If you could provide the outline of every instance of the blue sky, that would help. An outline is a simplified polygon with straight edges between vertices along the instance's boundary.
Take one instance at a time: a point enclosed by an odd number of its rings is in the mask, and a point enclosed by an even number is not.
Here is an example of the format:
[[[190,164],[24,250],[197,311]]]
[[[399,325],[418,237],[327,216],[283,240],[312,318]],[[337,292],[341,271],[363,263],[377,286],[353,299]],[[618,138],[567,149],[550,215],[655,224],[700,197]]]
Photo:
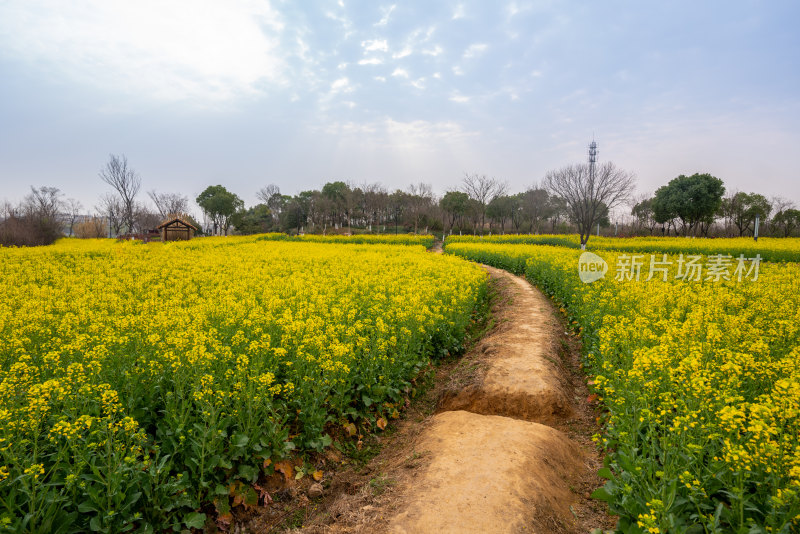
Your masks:
[[[207,186],[221,183],[253,205],[258,188],[273,182],[289,195],[339,179],[359,184],[379,181],[391,190],[415,182],[431,183],[438,194],[457,187],[465,171],[496,176],[518,192],[541,180],[548,170],[586,159],[586,145],[596,137],[600,158],[637,173],[639,193],[651,192],[680,173],[709,172],[724,180],[729,190],[756,191],[800,201],[800,39],[798,2],[523,2],[415,1],[390,3],[342,1],[230,1],[0,0],[0,199],[19,200],[31,185],[53,185],[90,207],[107,188],[96,175],[110,153],[125,154],[143,179],[143,189],[185,193],[192,199]]]

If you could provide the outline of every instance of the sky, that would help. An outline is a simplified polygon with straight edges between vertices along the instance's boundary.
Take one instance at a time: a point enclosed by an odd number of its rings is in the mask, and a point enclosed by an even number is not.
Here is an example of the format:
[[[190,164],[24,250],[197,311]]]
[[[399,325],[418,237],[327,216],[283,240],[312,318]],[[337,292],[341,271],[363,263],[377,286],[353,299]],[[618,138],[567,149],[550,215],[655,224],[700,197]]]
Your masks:
[[[493,175],[517,193],[539,182],[549,170],[586,161],[589,141],[596,139],[600,161],[609,161],[637,175],[638,194],[651,193],[677,175],[707,172],[723,180],[729,191],[751,191],[800,201],[800,31],[800,1],[557,2],[553,1],[320,1],[26,0],[0,0],[0,200],[20,201],[32,186],[54,186],[92,211],[100,195],[110,189],[97,176],[110,154],[124,154],[142,179],[142,191],[179,192],[193,199],[209,185],[222,184],[253,206],[259,188],[274,183],[287,195],[339,180],[357,184],[380,182],[391,191],[418,182],[430,183],[438,194],[458,188],[465,173]]]

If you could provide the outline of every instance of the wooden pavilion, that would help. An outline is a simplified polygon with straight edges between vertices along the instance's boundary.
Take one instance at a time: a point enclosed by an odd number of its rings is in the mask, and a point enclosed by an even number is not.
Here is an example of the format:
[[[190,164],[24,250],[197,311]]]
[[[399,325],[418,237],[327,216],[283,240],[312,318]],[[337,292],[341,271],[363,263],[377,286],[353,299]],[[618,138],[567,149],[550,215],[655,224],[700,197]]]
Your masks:
[[[159,231],[160,229],[162,242],[182,240],[188,240],[194,237],[197,228],[190,223],[179,217],[174,217],[167,220],[157,227]]]

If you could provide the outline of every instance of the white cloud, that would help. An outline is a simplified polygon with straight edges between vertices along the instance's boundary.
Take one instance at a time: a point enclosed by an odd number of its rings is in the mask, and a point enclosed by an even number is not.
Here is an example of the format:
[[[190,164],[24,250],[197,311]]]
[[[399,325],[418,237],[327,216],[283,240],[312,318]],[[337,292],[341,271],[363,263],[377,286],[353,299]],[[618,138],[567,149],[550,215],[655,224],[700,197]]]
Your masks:
[[[353,34],[352,26],[353,26],[352,22],[348,18],[343,15],[339,15],[330,11],[325,12],[325,17],[340,23],[342,27],[345,31],[344,38],[346,39]],[[340,2],[338,7],[344,8],[344,4]]]
[[[413,51],[408,45],[401,50],[400,51],[393,54],[392,57],[395,59],[400,59],[408,56],[412,54],[414,52]]]
[[[452,20],[456,20],[464,18],[466,16],[465,9],[463,4],[458,4],[454,10],[452,17]]]
[[[451,143],[469,137],[475,136],[476,133],[465,130],[461,124],[453,121],[445,121],[433,122],[422,120],[403,122],[387,118],[383,123],[390,138],[395,140],[397,146],[401,146],[422,148],[438,142]]]
[[[396,9],[396,5],[393,4],[387,8],[383,8],[383,16],[380,21],[375,24],[375,26],[386,26],[392,13]]]
[[[416,88],[421,90],[425,88],[425,78],[423,77],[416,80],[410,82],[410,84]]]
[[[443,52],[443,49],[438,45],[421,50],[421,47],[429,43],[436,29],[436,26],[431,26],[426,28],[422,27],[417,28],[412,31],[405,40],[403,47],[391,56],[395,59],[400,59],[409,56],[415,52],[435,56]]]
[[[484,43],[476,43],[470,45],[465,51],[463,55],[463,59],[470,59],[475,58],[483,54],[488,49],[488,45]]]
[[[528,4],[520,6],[517,2],[512,2],[507,5],[505,9],[507,13],[507,18],[510,19],[522,12],[531,10],[532,6]]]
[[[258,95],[268,83],[284,84],[285,54],[279,49],[279,38],[284,29],[282,18],[268,3],[247,2],[234,4],[205,3],[201,9],[181,3],[146,0],[134,2],[91,0],[64,2],[53,0],[31,0],[26,2],[0,3],[0,50],[2,55],[36,64],[51,74],[105,90],[169,101],[219,102],[245,95]]]
[[[438,45],[437,44],[434,48],[430,49],[423,50],[422,53],[424,55],[434,56],[434,57],[439,55],[443,53],[444,51],[442,47]]]
[[[391,76],[396,77],[409,78],[409,72],[404,69],[398,67],[398,68],[395,69],[391,75]]]
[[[388,50],[388,45],[387,40],[383,39],[381,40],[372,40],[362,41],[361,45],[367,53],[368,52],[374,51],[387,52]]]
[[[347,77],[343,77],[334,81],[331,85],[331,94],[342,93],[348,93],[353,91],[354,87],[350,85],[350,81]]]
[[[337,69],[340,70],[344,70],[347,68],[348,64],[347,62],[342,62],[337,65]]]
[[[465,103],[469,102],[470,98],[466,96],[459,94],[455,94],[448,99],[451,101],[457,103]]]
[[[460,66],[457,65],[452,67],[452,71],[455,75],[460,76],[464,75],[464,71],[463,70]]]
[[[337,122],[329,123],[319,129],[335,137],[357,143],[360,148],[387,148],[394,151],[412,149],[424,152],[435,152],[441,150],[443,145],[450,146],[459,144],[470,138],[477,136],[477,132],[467,130],[459,123],[452,121],[439,121],[435,122],[423,120],[399,121],[387,117],[381,120],[364,123],[346,122]]]
[[[373,79],[379,82],[385,82],[386,80],[386,78],[382,76],[377,76]]]
[[[359,60],[358,64],[361,65],[379,65],[383,63],[383,60],[379,58],[371,57],[373,58],[367,58]]]

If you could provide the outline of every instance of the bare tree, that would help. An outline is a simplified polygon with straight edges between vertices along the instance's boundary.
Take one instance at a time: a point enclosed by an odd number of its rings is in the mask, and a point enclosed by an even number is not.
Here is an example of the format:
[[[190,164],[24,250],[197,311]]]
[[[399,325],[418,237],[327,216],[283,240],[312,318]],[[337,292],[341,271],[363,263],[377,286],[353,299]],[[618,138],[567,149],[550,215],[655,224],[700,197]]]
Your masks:
[[[93,238],[101,238],[105,237],[107,233],[106,226],[106,222],[100,217],[91,217],[75,225],[75,237],[84,239]]]
[[[165,219],[172,215],[185,214],[188,210],[189,204],[188,197],[177,193],[159,193],[154,190],[147,192],[149,197],[155,205],[158,212],[162,219]]]
[[[256,197],[268,206],[272,215],[274,224],[279,224],[281,213],[285,207],[288,197],[284,198],[281,194],[279,186],[274,184],[270,184],[257,191]]]
[[[776,234],[780,229],[781,224],[777,224],[783,219],[783,215],[787,210],[791,210],[796,208],[795,202],[787,198],[776,196],[770,197],[770,202],[773,208],[773,215],[768,222],[769,231]]]
[[[96,209],[100,213],[108,219],[109,237],[120,234],[123,224],[123,208],[120,200],[117,196],[107,193],[100,197],[100,202]]]
[[[122,213],[121,212],[122,225],[127,227],[128,231],[132,232],[135,224],[135,200],[141,186],[141,179],[135,171],[128,166],[126,155],[118,156],[111,154],[109,160],[99,173],[101,180],[114,188],[119,197]]]
[[[368,224],[377,226],[389,216],[386,214],[388,203],[388,191],[379,183],[365,184],[361,187],[364,192],[364,211],[367,218]]]
[[[24,211],[29,214],[41,219],[47,219],[52,221],[56,221],[63,206],[62,194],[58,188],[43,186],[38,188],[31,187],[31,193],[26,196],[24,200],[23,207]]]
[[[72,237],[75,224],[78,218],[83,207],[80,201],[71,198],[66,201],[65,206],[65,210],[68,218],[69,226],[69,231],[68,235]]]
[[[544,180],[544,187],[551,194],[561,197],[565,202],[573,222],[577,225],[581,240],[581,248],[585,249],[592,228],[601,218],[605,210],[610,210],[629,199],[635,184],[635,175],[617,168],[611,161],[595,166],[593,171],[589,164],[570,165],[547,173]]]
[[[186,210],[168,211],[163,215],[154,212],[146,205],[142,203],[136,203],[134,207],[134,223],[135,231],[143,233],[155,230],[160,222],[168,216],[183,216]],[[187,199],[186,204],[189,204]]]
[[[427,213],[434,204],[434,197],[432,188],[430,184],[420,183],[410,185],[408,190],[407,203],[407,215],[413,221],[414,229],[414,234],[418,233],[419,222],[424,218]]]
[[[31,192],[26,196],[21,204],[16,208],[7,203],[2,208],[0,216],[0,245],[29,246],[48,245],[63,235],[60,212],[62,206],[61,193],[57,188],[44,186],[39,188],[31,187]]]
[[[496,179],[475,173],[471,174],[465,173],[462,183],[462,190],[469,195],[469,197],[477,203],[481,222],[481,233],[483,233],[487,206],[495,197],[505,194],[507,188],[507,184]]]
[[[256,192],[256,197],[264,203],[269,204],[270,199],[275,195],[281,195],[279,186],[274,184],[270,184],[264,187],[263,187]]]

